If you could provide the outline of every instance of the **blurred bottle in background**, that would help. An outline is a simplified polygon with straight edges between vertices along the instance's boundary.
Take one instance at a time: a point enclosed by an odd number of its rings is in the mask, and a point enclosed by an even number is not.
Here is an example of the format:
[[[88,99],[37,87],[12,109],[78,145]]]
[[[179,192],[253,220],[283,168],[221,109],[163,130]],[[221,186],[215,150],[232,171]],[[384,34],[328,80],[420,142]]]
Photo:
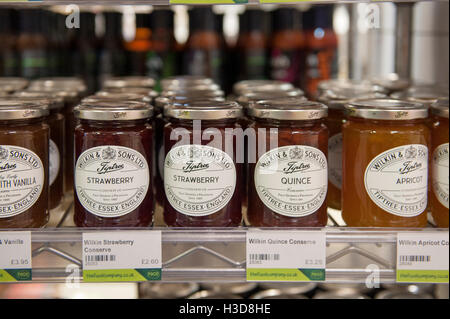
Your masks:
[[[127,59],[128,63],[127,72],[130,75],[142,76],[146,75],[147,71],[146,63],[147,55],[151,48],[151,44],[150,39],[151,35],[149,13],[136,13],[135,18],[135,36],[133,40],[126,43],[125,45],[127,52]]]
[[[301,87],[304,88],[306,95],[311,98],[315,97],[317,92],[317,84],[321,81],[337,77],[337,37],[333,29],[333,5],[317,5],[312,7],[303,14],[303,27],[305,35],[306,47],[305,70]]]
[[[258,9],[247,9],[244,13],[240,15],[240,31],[236,46],[236,65],[238,65],[239,71],[236,81],[260,79],[267,79],[269,74],[269,59],[268,55],[269,39],[269,33],[267,14],[265,11]]]
[[[273,11],[272,16],[272,27],[273,31],[271,43],[270,68],[270,75],[273,80],[278,80],[290,83],[297,87],[301,86],[301,77],[304,73],[305,38],[302,29],[302,17],[301,12],[295,9],[286,7],[282,7]]]
[[[10,8],[1,8],[0,13],[0,76],[19,76],[19,60],[16,51],[16,42],[17,38],[16,33],[16,29],[14,26],[14,21],[17,21],[17,11]]]
[[[146,56],[146,63],[147,75],[157,80],[155,89],[160,92],[160,80],[167,77],[173,76],[178,74],[177,45],[174,34],[174,12],[169,9],[155,9],[150,15],[150,24],[151,34],[150,38],[151,46],[149,51]]]
[[[92,93],[98,90],[98,83],[97,78],[99,71],[99,57],[98,53],[99,45],[99,40],[96,35],[96,21],[95,23],[96,14],[92,12],[80,12],[80,27],[77,31],[76,46],[74,57],[76,67],[75,74],[76,75],[84,80],[88,88],[89,93]]]
[[[204,76],[211,78],[224,89],[225,70],[224,57],[225,50],[221,35],[216,31],[218,30],[217,23],[218,21],[213,12],[211,7],[193,7],[189,12],[189,29],[190,31],[188,39],[184,48],[182,64],[184,74]]]
[[[110,11],[103,13],[104,19],[104,28],[105,32],[102,39],[102,43],[100,52],[99,63],[100,68],[99,73],[99,79],[102,84],[105,78],[113,76],[122,76],[126,75],[126,54],[122,32],[122,13]]]
[[[21,9],[19,12],[19,29],[20,33],[17,40],[17,50],[20,57],[20,72],[22,77],[29,79],[34,79],[47,76],[48,65],[47,60],[48,40],[42,31],[43,31],[41,15],[43,10],[39,9]]]

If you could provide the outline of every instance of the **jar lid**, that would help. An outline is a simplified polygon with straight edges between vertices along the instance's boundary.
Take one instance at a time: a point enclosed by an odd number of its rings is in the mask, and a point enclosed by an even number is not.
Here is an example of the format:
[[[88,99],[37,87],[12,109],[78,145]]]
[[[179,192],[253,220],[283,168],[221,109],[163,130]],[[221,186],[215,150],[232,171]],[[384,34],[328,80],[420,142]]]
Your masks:
[[[141,102],[130,101],[120,102],[114,102],[98,101],[96,102],[84,103],[74,108],[74,113],[76,118],[82,119],[102,121],[121,121],[145,119],[151,118],[153,115],[153,107]]]
[[[164,88],[164,91],[215,91],[220,91],[220,86],[214,83],[210,83],[212,84],[190,84],[182,86],[172,85],[170,85]]]
[[[318,101],[327,105],[330,109],[345,110],[344,106],[350,102],[355,99],[370,99],[387,98],[386,94],[380,92],[376,92],[368,91],[361,87],[360,88],[352,87],[347,88],[333,89],[327,89],[318,97]]]
[[[123,77],[111,77],[105,80],[103,84],[104,89],[105,88],[123,88],[128,87],[126,88],[134,87],[147,88],[151,88],[155,86],[155,80],[152,78],[144,76],[125,76]]]
[[[383,87],[387,90],[391,92],[401,91],[406,89],[411,85],[411,81],[409,79],[405,78],[400,78],[398,74],[394,73],[391,73],[381,77],[372,78],[370,82],[376,85]]]
[[[153,99],[157,97],[158,96],[158,92],[150,88],[143,87],[139,87],[121,88],[122,87],[117,88],[111,87],[113,88],[105,88],[102,90],[103,92],[120,93],[131,93],[145,95]]]
[[[449,99],[447,98],[439,98],[438,100],[431,105],[431,112],[435,115],[442,117],[449,118]]]
[[[75,102],[79,98],[81,93],[75,90],[69,90],[65,88],[47,87],[37,88],[39,87],[31,87],[26,90],[28,92],[38,92],[53,93],[57,96],[63,98],[64,102]]]
[[[174,118],[190,120],[213,120],[240,118],[243,115],[242,106],[235,102],[229,101],[211,101],[203,100],[186,104],[178,103],[171,103],[164,106],[164,116]]]
[[[0,120],[22,120],[26,119],[41,118],[49,115],[49,111],[48,106],[40,102],[32,102],[16,98],[13,100],[0,100]]]
[[[268,100],[281,99],[279,98],[293,97],[300,98],[300,100],[306,100],[306,98],[303,91],[297,88],[293,88],[293,89],[285,91],[262,92],[249,92],[245,93],[237,98],[238,102],[245,106],[249,104],[252,101]]]
[[[65,91],[75,91],[82,94],[86,92],[87,88],[85,84],[81,79],[74,77],[54,77],[50,78],[42,78],[31,82],[29,89],[34,91],[38,91],[41,89],[48,91],[53,91],[51,90],[57,91],[62,89]]]
[[[317,120],[326,117],[328,113],[328,108],[324,104],[317,102],[306,100],[302,100],[290,98],[285,98],[287,99],[270,100],[251,102],[247,110],[249,116],[256,118],[283,120]]]
[[[64,99],[60,96],[59,96],[54,92],[40,92],[24,91],[20,91],[13,94],[14,97],[20,97],[20,98],[32,101],[33,100],[40,99],[47,100],[48,102],[48,106],[50,110],[59,109],[64,107]]]
[[[161,85],[163,89],[164,90],[165,90],[169,87],[183,87],[188,86],[203,85],[207,85],[214,84],[214,81],[210,78],[202,76],[186,75],[182,76],[177,76],[169,77],[165,79],[161,80]]]
[[[187,90],[182,89],[184,90],[173,90],[163,91],[160,96],[169,97],[179,96],[194,97],[202,98],[209,97],[223,97],[225,93],[221,90],[208,90],[210,89],[203,90],[205,89],[199,90],[193,90],[185,89]]]
[[[407,101],[386,98],[384,99],[360,99],[352,101],[345,105],[346,112],[349,116],[369,119],[386,120],[409,120],[426,118],[428,115],[428,109],[424,104]]]
[[[22,90],[26,87],[27,87],[29,83],[27,79],[16,77],[0,77],[0,91],[8,92],[12,92]]]
[[[160,96],[155,99],[155,108],[159,110],[163,110],[164,106],[171,103],[182,104],[190,103],[193,102],[210,101],[221,102],[226,100],[222,97],[205,97],[207,98],[201,97],[178,96],[168,97]]]
[[[437,85],[417,85],[410,88],[404,91],[394,93],[390,95],[392,98],[399,99],[407,100],[413,102],[424,103],[429,105],[435,102],[440,98],[449,97],[449,92],[448,87],[444,87]]]
[[[377,92],[380,93],[387,93],[387,90],[383,87],[377,84],[372,83],[366,80],[341,79],[332,79],[328,80],[322,81],[318,84],[318,96],[322,95],[326,90],[346,90],[344,89],[352,90],[356,90],[360,92],[364,92],[373,93]]]
[[[120,92],[99,91],[94,95],[92,95],[86,98],[87,99],[111,101],[124,101],[128,100],[133,101],[139,101],[151,104],[152,100],[148,95],[136,93]]]
[[[290,83],[281,81],[271,80],[245,80],[236,83],[233,87],[233,91],[237,96],[242,95],[247,92],[258,91],[258,92],[265,91],[287,91],[292,89],[295,87]]]

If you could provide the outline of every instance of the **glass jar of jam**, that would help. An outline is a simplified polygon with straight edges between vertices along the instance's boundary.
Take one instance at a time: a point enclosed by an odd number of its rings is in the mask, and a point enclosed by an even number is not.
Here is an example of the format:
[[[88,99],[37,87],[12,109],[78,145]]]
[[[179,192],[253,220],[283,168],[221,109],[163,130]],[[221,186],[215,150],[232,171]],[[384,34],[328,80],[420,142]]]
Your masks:
[[[309,101],[280,100],[274,101],[262,101],[249,104],[248,113],[251,121],[249,128],[255,130],[256,140],[248,143],[249,164],[248,171],[248,202],[247,221],[250,226],[265,227],[318,227],[325,226],[327,222],[327,156],[328,130],[323,121],[327,114],[327,107],[321,103]]]
[[[36,228],[45,226],[49,219],[48,202],[48,185],[49,127],[45,122],[45,118],[50,113],[45,105],[39,103],[22,101],[17,97],[15,101],[8,101],[0,100],[0,228]]]
[[[105,102],[78,105],[74,110],[75,116],[80,121],[75,130],[75,176],[74,180],[75,196],[75,211],[74,220],[76,225],[80,227],[144,227],[152,224],[154,207],[153,202],[153,194],[151,185],[152,177],[151,167],[152,163],[152,128],[149,121],[153,114],[152,108],[146,104],[137,102],[124,104]]]
[[[153,78],[144,76],[126,76],[122,77],[111,77],[106,79],[103,84],[103,88],[107,89],[112,88],[131,88],[135,87],[144,88],[153,88],[156,82]]]
[[[346,105],[347,121],[342,128],[343,146],[342,216],[347,225],[351,227],[425,227],[427,223],[426,209],[427,205],[428,171],[428,150],[430,143],[430,132],[425,122],[428,115],[428,108],[422,104],[399,100],[385,99],[370,99],[351,102]]]
[[[53,209],[59,206],[64,197],[64,151],[65,147],[64,143],[65,131],[65,120],[62,111],[64,104],[62,98],[53,93],[45,92],[35,92],[21,91],[14,94],[15,96],[28,101],[38,101],[48,106],[49,110],[49,116],[45,119],[50,128],[49,153],[49,184],[50,188],[49,193],[49,209]]]
[[[164,128],[165,157],[164,166],[164,186],[166,196],[164,206],[164,220],[168,226],[181,227],[231,227],[240,225],[242,220],[242,201],[241,197],[243,184],[243,162],[244,148],[235,131],[241,128],[238,120],[242,115],[242,107],[235,102],[219,102],[205,101],[192,103],[188,105],[178,104],[169,104],[164,109],[164,114],[169,121]]]
[[[328,106],[328,116],[325,120],[326,125],[329,130],[328,151],[328,194],[327,199],[329,207],[337,210],[341,210],[342,167],[342,125],[346,122],[344,105],[353,99],[360,98],[368,99],[373,98],[383,98],[387,96],[382,93],[373,93],[371,85],[367,86],[360,85],[355,87],[339,88],[325,90],[318,99],[318,101]]]
[[[432,130],[431,167],[431,177],[432,193],[430,197],[432,215],[438,227],[447,228],[449,227],[449,100],[448,99],[440,99],[431,105],[431,109],[434,119]]]

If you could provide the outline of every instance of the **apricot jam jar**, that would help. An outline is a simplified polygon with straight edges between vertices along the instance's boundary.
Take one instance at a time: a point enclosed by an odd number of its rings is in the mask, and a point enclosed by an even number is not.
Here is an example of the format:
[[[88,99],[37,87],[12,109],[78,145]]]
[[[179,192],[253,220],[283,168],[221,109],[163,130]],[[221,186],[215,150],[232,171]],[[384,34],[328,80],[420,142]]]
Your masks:
[[[168,226],[181,227],[231,227],[240,225],[242,220],[243,166],[244,146],[238,132],[241,127],[238,120],[242,115],[242,107],[235,102],[204,101],[188,104],[170,104],[165,106],[164,114],[168,121],[164,128],[165,157],[164,166],[164,186],[165,190],[164,219]]]
[[[45,226],[49,219],[48,202],[48,180],[49,136],[50,132],[49,127],[45,122],[45,118],[49,113],[48,108],[42,103],[23,101],[16,97],[16,101],[8,101],[0,100],[0,228],[36,228]]]
[[[45,119],[50,128],[49,153],[49,183],[50,187],[49,194],[49,209],[53,209],[59,206],[64,197],[64,169],[65,165],[64,160],[65,142],[64,144],[65,132],[65,120],[62,112],[64,105],[63,98],[58,96],[54,93],[48,92],[35,92],[21,91],[14,94],[17,97],[30,101],[42,101],[42,103],[48,105],[50,115]]]
[[[432,193],[430,198],[432,215],[438,227],[447,228],[449,227],[449,101],[447,97],[446,99],[440,99],[431,105],[431,110],[433,117],[431,157],[431,175]]]
[[[324,123],[324,119],[327,115],[327,107],[321,103],[309,101],[296,101],[280,99],[276,101],[262,101],[250,104],[248,112],[251,122],[247,128],[255,132],[256,139],[248,141],[248,208],[246,221],[250,226],[267,227],[316,227],[325,226],[327,222],[327,205],[326,201],[328,181],[327,176],[327,164],[328,130]]]
[[[328,207],[341,211],[342,166],[342,126],[345,122],[344,105],[353,99],[358,98],[383,98],[387,96],[381,93],[374,93],[372,85],[359,85],[353,87],[349,85],[349,87],[329,89],[322,92],[318,99],[319,102],[323,103],[329,108],[328,112],[328,116],[325,121],[326,125],[329,130],[328,151],[328,195],[327,197]]]
[[[153,108],[144,103],[98,102],[87,104],[82,104],[74,109],[74,113],[79,122],[75,129],[75,168],[74,172],[75,208],[74,222],[78,227],[145,227],[152,223],[154,210],[152,186],[152,174],[151,170],[153,134],[149,119],[153,116]]]
[[[346,104],[347,121],[342,128],[343,146],[342,216],[347,225],[351,227],[426,227],[427,221],[428,153],[430,142],[430,131],[426,124],[428,113],[427,107],[422,104],[399,100],[385,99],[367,99],[354,101]]]

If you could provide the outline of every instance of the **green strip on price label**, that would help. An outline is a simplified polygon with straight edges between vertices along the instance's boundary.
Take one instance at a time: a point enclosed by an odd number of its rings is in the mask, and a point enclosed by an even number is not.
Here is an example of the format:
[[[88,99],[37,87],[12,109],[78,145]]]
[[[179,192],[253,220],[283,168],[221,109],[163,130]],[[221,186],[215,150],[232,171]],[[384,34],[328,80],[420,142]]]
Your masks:
[[[249,0],[170,0],[171,5],[172,4],[247,4]]]
[[[325,269],[269,269],[251,268],[247,268],[247,280],[250,281],[300,281],[325,281]]]
[[[83,270],[83,280],[86,282],[133,282],[156,281],[161,280],[161,269],[111,269],[107,270]]]
[[[449,270],[397,270],[397,282],[412,283],[410,282],[425,283],[449,283]]]
[[[32,279],[32,270],[30,269],[0,269],[0,282],[12,282],[27,281],[31,281]]]

